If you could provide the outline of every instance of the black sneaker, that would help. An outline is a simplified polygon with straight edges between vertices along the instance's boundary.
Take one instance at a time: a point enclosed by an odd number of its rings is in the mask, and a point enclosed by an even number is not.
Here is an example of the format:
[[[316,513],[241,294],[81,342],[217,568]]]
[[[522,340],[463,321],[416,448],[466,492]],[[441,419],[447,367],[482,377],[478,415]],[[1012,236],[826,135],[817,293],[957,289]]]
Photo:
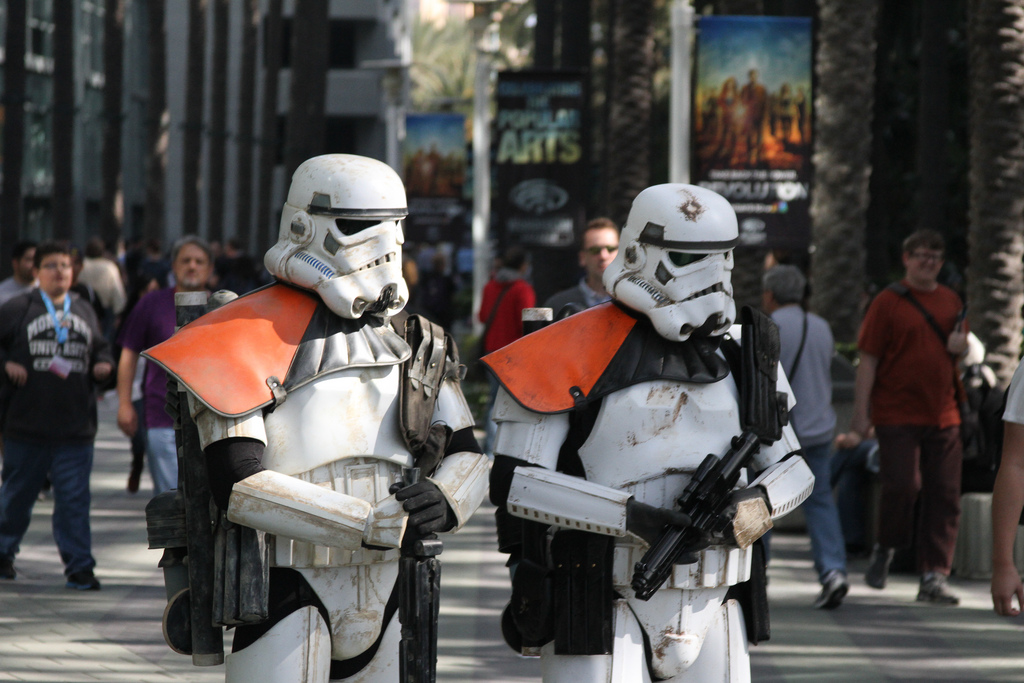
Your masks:
[[[917,601],[928,602],[933,604],[954,606],[959,604],[959,598],[951,592],[947,584],[947,577],[936,573],[930,572],[922,576]]]
[[[843,599],[849,591],[849,584],[846,576],[841,570],[833,570],[827,573],[822,583],[822,590],[814,603],[814,607],[820,609],[834,609],[841,605]]]
[[[12,559],[4,558],[0,557],[0,579],[9,580],[15,579],[17,574]]]
[[[67,576],[66,588],[83,591],[90,590],[100,590],[100,584],[91,570],[82,570],[71,574]]]
[[[878,589],[882,589],[886,586],[889,569],[895,553],[895,548],[883,548],[877,544],[873,548],[869,566],[865,573],[865,581],[868,586]]]

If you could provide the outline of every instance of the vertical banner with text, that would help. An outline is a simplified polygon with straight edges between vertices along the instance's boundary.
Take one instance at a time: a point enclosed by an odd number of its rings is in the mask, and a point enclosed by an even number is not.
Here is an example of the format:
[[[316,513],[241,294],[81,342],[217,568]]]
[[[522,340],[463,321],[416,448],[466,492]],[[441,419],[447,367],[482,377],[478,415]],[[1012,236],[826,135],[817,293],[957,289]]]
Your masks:
[[[409,114],[406,118],[406,136],[403,145],[403,170],[410,214],[405,222],[406,237],[409,241],[435,243],[441,241],[460,243],[468,224],[466,218],[467,205],[463,198],[463,190],[467,169],[467,150],[465,118],[462,114]]]
[[[495,143],[497,233],[502,244],[517,244],[530,247],[571,248],[574,243],[574,234],[581,229],[585,218],[587,169],[584,149],[586,96],[584,76],[578,72],[520,71],[499,73],[496,98]]]
[[[741,245],[805,250],[810,244],[810,192],[812,176],[812,29],[811,18],[710,16],[699,19],[693,104],[694,182],[722,194],[731,202],[739,220]]]

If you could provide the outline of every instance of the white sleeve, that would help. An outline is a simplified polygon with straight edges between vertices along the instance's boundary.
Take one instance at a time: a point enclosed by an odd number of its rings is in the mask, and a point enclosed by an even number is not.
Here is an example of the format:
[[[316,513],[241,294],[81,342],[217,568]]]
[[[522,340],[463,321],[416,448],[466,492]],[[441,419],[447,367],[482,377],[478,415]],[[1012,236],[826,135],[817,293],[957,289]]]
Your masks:
[[[538,413],[523,408],[511,397],[505,389],[501,387],[497,395],[491,417],[497,425],[494,447],[494,454],[517,458],[542,467],[554,470],[557,466],[559,452],[569,432],[569,422],[568,415],[564,413],[551,415]]]
[[[440,422],[449,426],[454,432],[475,425],[475,420],[460,387],[456,382],[449,380],[444,380],[441,385],[434,408],[432,423]]]
[[[1016,370],[1009,386],[1007,393],[1006,407],[1003,416],[1004,421],[1020,424],[1024,424],[1024,363],[1021,363]]]
[[[215,413],[209,409],[190,392],[187,392],[188,407],[194,421],[197,425],[201,446],[204,450],[211,444],[225,439],[242,437],[255,439],[266,445],[267,438],[262,411],[257,410],[240,417],[226,417]]]

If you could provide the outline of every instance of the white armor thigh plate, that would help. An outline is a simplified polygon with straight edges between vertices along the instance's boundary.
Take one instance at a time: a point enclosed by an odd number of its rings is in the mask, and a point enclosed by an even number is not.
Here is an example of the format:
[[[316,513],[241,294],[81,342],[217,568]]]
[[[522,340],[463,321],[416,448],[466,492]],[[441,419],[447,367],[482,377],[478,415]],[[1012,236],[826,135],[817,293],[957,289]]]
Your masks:
[[[399,412],[397,399],[401,372],[400,365],[345,370],[322,377],[289,393],[285,402],[264,418],[268,444],[263,459],[263,467],[290,475],[312,470],[350,455],[369,456],[387,460],[399,466],[410,466],[412,458],[399,432]]]
[[[370,647],[381,633],[384,609],[396,581],[398,570],[397,561],[384,564],[323,568],[309,568],[299,569],[328,611],[332,636],[332,659],[347,659],[360,654]],[[385,652],[397,652],[397,648]]]

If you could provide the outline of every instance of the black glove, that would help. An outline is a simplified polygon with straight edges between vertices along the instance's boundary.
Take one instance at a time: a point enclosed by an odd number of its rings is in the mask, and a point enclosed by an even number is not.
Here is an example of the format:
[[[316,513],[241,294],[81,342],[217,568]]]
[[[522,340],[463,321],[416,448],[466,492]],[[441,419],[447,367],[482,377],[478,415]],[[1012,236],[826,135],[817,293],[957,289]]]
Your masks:
[[[408,431],[408,441],[411,445],[416,464],[426,476],[433,472],[443,457],[452,438],[453,430],[447,425],[439,422],[432,425],[424,438],[420,438],[419,433],[414,430]]]
[[[630,498],[626,505],[626,526],[627,530],[639,536],[650,544],[654,543],[658,538],[662,530],[668,525],[683,527],[689,526],[691,522],[689,516],[678,510],[660,508],[639,502],[634,498]]]
[[[437,485],[430,481],[424,480],[412,485],[401,488],[395,492],[396,499],[403,502],[403,507],[409,514],[407,530],[407,537],[411,532],[417,538],[424,538],[429,535],[438,532],[446,531],[454,527],[456,522],[456,517]]]

